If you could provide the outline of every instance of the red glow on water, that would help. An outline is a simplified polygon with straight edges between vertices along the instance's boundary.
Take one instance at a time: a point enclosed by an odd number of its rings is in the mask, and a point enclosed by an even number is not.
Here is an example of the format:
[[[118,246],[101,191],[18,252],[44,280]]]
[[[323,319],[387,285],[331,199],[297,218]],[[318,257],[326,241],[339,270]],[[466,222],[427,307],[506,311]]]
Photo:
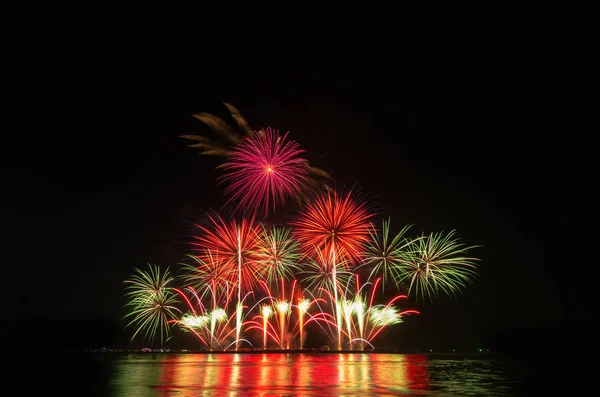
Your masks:
[[[201,393],[237,395],[358,395],[365,393],[401,395],[431,389],[428,365],[427,355],[371,354],[333,354],[325,353],[293,355],[287,354],[194,354],[160,357],[159,384],[152,387],[168,395],[197,395]],[[122,378],[123,390],[135,383],[134,379]],[[156,365],[142,367],[149,371],[155,371]],[[157,380],[149,372],[146,378]],[[128,364],[127,369],[136,367]],[[138,379],[145,377],[138,373]]]

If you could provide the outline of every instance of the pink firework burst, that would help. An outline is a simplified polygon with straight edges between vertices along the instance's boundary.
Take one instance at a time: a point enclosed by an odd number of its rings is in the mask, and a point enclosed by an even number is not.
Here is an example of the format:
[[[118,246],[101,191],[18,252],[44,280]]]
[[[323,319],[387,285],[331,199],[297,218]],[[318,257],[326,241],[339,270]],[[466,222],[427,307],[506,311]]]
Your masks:
[[[278,130],[268,127],[259,131],[252,131],[252,138],[246,138],[238,145],[231,150],[230,161],[220,166],[226,171],[221,180],[229,183],[224,192],[230,197],[226,204],[238,201],[236,209],[242,208],[256,212],[262,210],[265,216],[269,214],[270,209],[274,211],[277,206],[283,205],[288,198],[299,194],[305,184],[308,172],[308,161],[298,156],[304,152],[296,141],[286,140],[288,133],[281,136]]]

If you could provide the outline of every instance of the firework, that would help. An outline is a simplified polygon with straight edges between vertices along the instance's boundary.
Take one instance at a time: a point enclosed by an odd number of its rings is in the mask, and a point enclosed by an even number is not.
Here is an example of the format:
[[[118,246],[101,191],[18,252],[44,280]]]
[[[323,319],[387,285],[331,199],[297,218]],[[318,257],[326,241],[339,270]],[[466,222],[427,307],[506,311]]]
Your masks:
[[[136,268],[130,279],[125,281],[127,291],[125,296],[128,300],[125,306],[129,310],[124,318],[131,318],[127,326],[136,325],[137,329],[131,339],[132,341],[139,332],[152,341],[156,335],[157,330],[160,334],[161,349],[165,339],[170,339],[170,332],[169,321],[174,318],[179,310],[174,306],[177,302],[175,295],[170,285],[174,280],[170,273],[168,267],[162,274],[159,267],[148,264],[150,270],[144,271]]]
[[[286,140],[288,133],[280,136],[278,131],[269,127],[254,133],[253,138],[244,138],[242,142],[233,148],[228,162],[220,166],[226,173],[221,179],[228,184],[224,192],[230,197],[226,204],[238,202],[236,209],[242,208],[253,211],[262,211],[265,216],[276,207],[284,204],[288,198],[297,196],[301,192],[306,181],[308,165],[307,161],[299,156],[304,152],[295,141]]]
[[[215,300],[220,293],[228,293],[231,277],[230,270],[227,266],[223,266],[223,260],[216,254],[207,249],[201,256],[195,255],[186,255],[194,262],[190,263],[181,263],[184,272],[180,277],[185,281],[187,285],[197,291],[201,299],[209,293]]]
[[[378,306],[371,309],[371,323],[376,328],[388,326],[389,325],[398,324],[402,322],[402,318],[400,312],[394,307]]]
[[[307,311],[311,304],[311,301],[305,298],[300,298],[299,297],[297,306],[298,312],[298,319],[300,339],[300,349],[304,348],[303,347],[303,341],[304,317]]]
[[[383,281],[383,288],[386,284],[389,276],[394,281],[398,275],[398,269],[406,260],[405,252],[414,244],[414,240],[411,240],[405,237],[406,232],[410,229],[410,226],[406,226],[400,230],[401,231],[390,239],[390,226],[391,220],[382,220],[382,228],[379,232],[373,224],[370,225],[370,239],[365,245],[365,260],[361,267],[366,266],[371,267],[371,271],[369,275],[368,279],[381,274]]]
[[[322,251],[325,256],[336,260],[347,259],[349,263],[353,261],[359,261],[363,255],[363,244],[369,241],[369,219],[372,215],[367,210],[364,204],[353,199],[351,191],[344,195],[333,191],[319,196],[302,212],[298,220],[292,223],[296,228],[295,235],[307,254],[313,255],[317,249]]]
[[[294,344],[304,349],[306,325],[313,322],[341,347],[363,350],[388,327],[401,323],[406,315],[419,313],[415,310],[400,310],[397,303],[411,294],[430,299],[440,294],[455,295],[477,275],[477,259],[467,255],[470,248],[459,242],[454,232],[423,235],[413,239],[407,237],[408,225],[395,234],[390,233],[390,219],[383,220],[380,229],[370,222],[372,215],[364,204],[349,192],[341,193],[326,186],[332,180],[325,171],[310,166],[300,145],[272,128],[253,130],[235,107],[225,103],[231,117],[229,121],[208,113],[193,115],[220,136],[214,139],[198,135],[184,135],[202,154],[223,157],[221,182],[226,183],[227,203],[251,216],[240,220],[224,219],[217,214],[210,216],[208,226],[198,226],[200,232],[192,242],[193,254],[183,266],[185,287],[179,289],[171,286],[173,280],[168,269],[164,272],[152,264],[147,271],[136,269],[132,277],[125,281],[128,326],[136,326],[132,340],[139,334],[152,341],[160,334],[161,345],[170,338],[170,326],[176,325],[186,332],[192,333],[210,350],[227,350],[249,340],[241,338],[242,331],[260,330],[264,351],[270,340],[284,351]],[[267,216],[285,205],[291,198],[304,205],[296,221],[290,224],[293,228],[265,226],[254,221],[257,216]],[[378,288],[383,289],[389,279],[407,295],[397,295],[383,304],[376,303]],[[361,285],[358,269],[365,266],[366,282]],[[179,302],[185,304],[184,313],[174,306]]]
[[[232,319],[238,317],[239,306],[236,306],[236,311],[231,315],[228,314],[225,308],[229,307],[232,294],[226,295],[220,295],[219,299],[214,297],[210,299],[212,307],[204,304],[200,296],[195,289],[191,287],[184,288],[191,296],[189,299],[184,292],[174,287],[175,292],[179,293],[187,304],[188,308],[191,312],[184,314],[180,320],[171,320],[170,322],[179,325],[185,331],[191,332],[205,345],[213,352],[216,343],[218,350],[225,350],[234,343],[245,340],[241,339],[237,339],[228,345],[226,341],[230,339],[233,333],[236,329],[230,326]],[[212,292],[216,289],[208,289]]]
[[[316,249],[313,257],[309,257],[303,265],[299,274],[303,276],[302,280],[303,284],[317,296],[321,296],[324,290],[333,294],[335,290],[342,291],[351,279],[352,273],[348,270],[347,260],[333,260],[333,258],[326,256],[320,249]]]
[[[305,275],[303,281],[307,286],[311,290],[318,296],[326,295],[330,297],[330,303],[335,321],[335,328],[337,331],[337,337],[341,344],[341,334],[342,314],[338,299],[338,294],[343,293],[344,285],[348,285],[352,278],[352,273],[346,270],[347,266],[345,264],[346,260],[336,260],[332,257],[325,256],[321,250],[317,249],[315,252],[315,259],[311,258],[307,261],[301,274]]]
[[[297,237],[305,251],[311,256],[320,251],[325,258],[332,261],[332,280],[338,335],[338,348],[341,349],[341,316],[337,294],[338,294],[336,275],[338,261],[345,263],[358,260],[362,257],[363,244],[367,242],[369,237],[368,220],[372,215],[366,209],[364,205],[352,199],[350,191],[344,196],[334,191],[320,196],[306,208],[298,220],[294,223]]]
[[[383,329],[392,325],[401,323],[403,316],[411,314],[420,314],[415,310],[407,310],[401,311],[392,305],[401,299],[406,299],[407,295],[398,295],[394,297],[386,304],[374,304],[375,297],[382,278],[378,278],[373,282],[368,282],[361,286],[359,276],[355,274],[356,282],[356,291],[354,295],[350,294],[350,291],[346,291],[347,298],[343,299],[344,317],[350,349],[352,349],[353,343],[358,343],[361,350],[364,349],[364,345],[368,344],[372,346],[372,341],[380,334]],[[367,286],[372,286],[370,296],[367,290]]]
[[[452,231],[447,234],[442,232],[430,234],[417,239],[411,250],[405,254],[405,259],[397,267],[397,285],[404,282],[409,284],[408,293],[414,292],[417,297],[432,299],[441,292],[454,297],[460,290],[473,280],[477,273],[477,258],[466,256],[468,251],[477,246],[467,247],[454,237],[456,231]]]
[[[267,326],[269,317],[271,316],[272,312],[271,306],[267,305],[263,305],[261,310],[263,321],[263,349],[266,350],[267,342]]]
[[[282,350],[289,349],[291,341],[299,336],[300,340],[299,344],[301,349],[303,346],[303,336],[305,325],[311,322],[315,322],[324,330],[322,323],[331,322],[330,315],[324,312],[319,312],[314,315],[308,312],[313,304],[323,303],[325,301],[319,298],[309,299],[305,298],[299,288],[298,280],[295,280],[291,283],[290,294],[286,294],[285,282],[282,277],[278,290],[278,293],[274,294],[266,282],[260,282],[268,296],[263,298],[257,303],[256,307],[260,306],[260,314],[255,316],[253,319],[247,322],[249,326],[246,331],[254,329],[262,331],[263,337],[263,349],[267,348],[268,337],[275,342]],[[293,317],[294,309],[296,309],[296,318]],[[296,301],[296,306],[292,303]],[[273,321],[269,321],[272,317]]]
[[[202,233],[200,236],[196,236],[192,245],[201,252],[200,256],[203,261],[207,262],[207,252],[213,252],[219,256],[224,275],[232,284],[236,285],[238,290],[236,310],[236,340],[239,340],[242,324],[243,311],[242,298],[243,292],[250,292],[262,273],[262,262],[258,260],[257,253],[260,248],[260,229],[255,223],[253,219],[244,219],[239,222],[234,220],[226,221],[218,215],[209,217],[212,223],[212,228],[199,227]]]
[[[268,229],[263,226],[263,231],[259,249],[257,255],[257,259],[262,265],[262,274],[258,277],[264,280],[269,284],[275,281],[283,278],[287,280],[292,276],[293,272],[299,269],[297,263],[300,257],[298,247],[298,243],[290,236],[290,229],[273,227]]]
[[[195,114],[192,116],[205,124],[218,134],[226,143],[222,143],[201,135],[190,134],[179,136],[195,143],[187,146],[201,150],[200,154],[222,157],[232,161],[234,151],[246,138],[253,140],[256,136],[255,132],[251,129],[248,123],[238,110],[232,104],[224,103],[229,111],[231,118],[235,121],[235,125],[231,125],[215,115],[207,113],[201,113]],[[308,162],[305,162],[303,167],[305,171],[303,189],[293,197],[299,201],[308,202],[311,197],[310,192],[318,192],[324,190],[330,190],[328,185],[332,178],[328,173],[321,169],[310,166]]]
[[[264,282],[261,283],[267,294],[267,298],[270,302],[274,313],[276,314],[275,318],[278,326],[279,335],[278,342],[282,350],[289,348],[289,340],[286,345],[286,335],[289,328],[290,318],[292,306],[290,302],[293,298],[296,291],[297,280],[293,280],[290,290],[290,295],[291,299],[286,296],[284,279],[281,277],[279,290],[280,296],[276,298],[273,295],[268,285]]]
[[[280,335],[280,343],[281,349],[285,349],[285,332],[287,328],[290,314],[291,312],[291,306],[287,300],[279,300],[275,302],[275,307],[279,315]]]

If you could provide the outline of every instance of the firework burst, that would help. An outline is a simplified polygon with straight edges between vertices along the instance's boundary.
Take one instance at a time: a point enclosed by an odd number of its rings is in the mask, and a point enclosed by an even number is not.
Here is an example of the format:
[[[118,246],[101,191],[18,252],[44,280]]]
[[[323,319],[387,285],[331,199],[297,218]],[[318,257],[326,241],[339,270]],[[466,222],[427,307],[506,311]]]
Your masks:
[[[331,257],[327,257],[321,250],[317,249],[314,254],[314,258],[310,258],[303,264],[302,269],[299,273],[302,277],[303,284],[316,296],[321,296],[323,291],[329,291],[332,295],[335,288],[340,292],[343,290],[345,285],[348,285],[351,280],[352,273],[346,270],[348,267],[345,260],[334,261]]]
[[[200,236],[196,236],[192,245],[200,249],[202,260],[206,262],[206,252],[212,252],[219,256],[225,277],[237,286],[238,292],[236,311],[236,341],[240,340],[240,334],[242,326],[243,311],[242,298],[243,292],[250,292],[262,273],[263,263],[257,259],[257,253],[260,249],[261,229],[252,219],[244,219],[239,222],[234,220],[226,221],[218,215],[214,217],[209,217],[212,223],[212,228],[199,227],[202,233]]]
[[[401,323],[403,316],[411,314],[420,314],[415,310],[407,310],[401,311],[394,306],[396,302],[402,299],[406,299],[407,295],[398,295],[394,297],[386,304],[374,304],[375,297],[382,280],[381,276],[373,282],[368,282],[363,285],[360,284],[359,276],[355,274],[356,282],[356,291],[353,295],[348,289],[344,295],[346,298],[342,300],[343,315],[346,326],[346,331],[349,341],[349,346],[352,350],[353,343],[357,344],[362,351],[367,343],[371,346],[373,341],[386,327]],[[370,285],[371,289],[370,295],[367,289]]]
[[[208,266],[204,270],[200,269],[198,273],[212,273],[208,277],[216,277],[221,281],[225,280],[238,287],[240,297],[244,293],[252,290],[263,271],[263,264],[256,253],[260,252],[262,231],[252,218],[239,221],[233,220],[226,220],[218,215],[208,217],[212,224],[210,228],[197,225],[201,233],[195,237],[191,244],[199,253],[196,257],[197,262]]]
[[[204,290],[212,293],[209,306],[203,303],[202,298],[207,298],[207,296],[201,297],[199,293],[192,287],[188,286],[185,290],[191,296],[189,297],[181,290],[174,288],[175,292],[179,293],[186,303],[189,310],[181,319],[169,321],[172,323],[177,324],[185,331],[193,333],[196,337],[212,351],[216,347],[220,350],[225,349],[225,342],[235,330],[229,326],[232,318],[228,314],[226,309],[229,305],[232,296],[231,292],[228,294],[219,293],[216,287],[206,286]]]
[[[130,279],[125,281],[127,291],[125,296],[128,300],[125,306],[128,312],[124,317],[130,320],[127,326],[136,326],[137,328],[131,339],[135,338],[138,333],[142,333],[144,337],[153,341],[158,331],[160,335],[161,348],[164,341],[170,339],[170,332],[169,321],[176,317],[176,312],[180,312],[174,305],[178,302],[170,285],[175,279],[171,276],[168,267],[162,274],[159,267],[148,264],[149,270],[147,271],[136,269]]]
[[[230,285],[236,285],[230,283],[231,277],[231,269],[228,270],[226,266],[223,266],[223,261],[218,255],[214,254],[209,250],[205,250],[201,256],[193,255],[186,255],[194,262],[190,263],[181,263],[184,272],[181,276],[188,286],[199,293],[201,300],[205,295],[210,294],[215,297],[221,293],[225,293]]]
[[[476,277],[478,260],[467,253],[472,248],[460,243],[453,232],[428,234],[412,239],[405,236],[410,227],[406,226],[395,235],[390,232],[390,219],[382,220],[381,229],[370,222],[373,215],[350,191],[340,192],[330,188],[331,177],[324,171],[310,166],[300,145],[272,128],[253,130],[236,108],[226,103],[230,115],[225,119],[205,112],[192,115],[219,135],[213,138],[197,135],[184,135],[201,154],[222,157],[220,181],[225,184],[226,205],[233,204],[238,213],[250,214],[250,218],[224,220],[218,213],[208,217],[208,226],[198,226],[199,232],[191,244],[193,251],[181,277],[186,286],[179,289],[171,286],[174,279],[169,272],[152,265],[146,270],[136,270],[126,284],[127,327],[136,327],[132,340],[139,335],[153,342],[159,335],[161,345],[170,338],[170,327],[174,325],[193,334],[210,350],[227,350],[244,342],[252,346],[251,339],[241,338],[259,330],[263,349],[276,345],[283,350],[296,346],[304,348],[306,325],[314,322],[340,350],[344,348],[365,350],[388,327],[403,322],[404,316],[419,313],[415,310],[400,310],[397,303],[411,294],[430,299],[440,294],[455,295]],[[266,227],[254,220],[270,215],[290,201],[295,200],[303,207],[292,228]],[[378,287],[383,290],[390,278],[405,295],[382,291],[376,304]],[[366,282],[361,285],[359,271],[364,265]],[[179,303],[185,304],[183,313],[174,306]]]
[[[367,210],[364,203],[360,203],[353,199],[351,191],[344,195],[333,191],[318,196],[301,214],[298,220],[292,224],[296,227],[295,234],[298,240],[307,254],[312,255],[318,249],[322,251],[325,256],[337,260],[348,259],[348,264],[352,261],[359,261],[363,255],[363,244],[369,241],[369,219],[372,215]]]
[[[382,275],[382,285],[386,285],[388,278],[395,280],[398,276],[398,267],[407,262],[405,253],[416,242],[405,237],[406,232],[411,228],[408,225],[401,229],[399,233],[392,237],[390,235],[390,228],[391,220],[382,220],[382,229],[379,231],[372,223],[370,226],[370,239],[365,245],[365,260],[360,267],[366,266],[372,268],[368,279],[378,275]]]
[[[221,142],[202,135],[190,134],[179,136],[194,143],[187,146],[201,150],[200,154],[226,158],[230,163],[234,158],[233,152],[241,145],[244,146],[244,140],[248,139],[252,140],[256,137],[256,133],[250,127],[248,123],[239,111],[232,105],[228,103],[223,103],[227,108],[234,123],[230,124],[218,116],[208,113],[198,113],[193,115],[194,118],[198,119],[219,135]],[[303,190],[293,197],[300,202],[308,202],[311,197],[310,192],[317,192],[330,189],[328,185],[332,180],[331,176],[323,170],[309,165],[306,161],[302,167],[306,172],[303,177]]]
[[[290,236],[290,229],[286,228],[276,228],[278,227],[266,228],[263,225],[263,231],[259,250],[257,253],[257,260],[261,262],[262,272],[260,278],[265,280],[269,284],[280,279],[289,279],[295,271],[299,270],[298,263],[300,257],[299,248],[299,244]]]
[[[304,152],[296,142],[287,139],[288,132],[281,137],[278,131],[268,127],[257,132],[253,132],[253,138],[246,138],[232,149],[229,161],[218,168],[224,169],[225,174],[221,179],[228,184],[224,192],[230,197],[226,204],[237,202],[236,210],[241,208],[257,212],[262,210],[265,216],[276,207],[284,204],[288,198],[297,196],[302,190],[308,173],[308,162],[299,156]]]
[[[309,309],[314,305],[318,306],[326,301],[320,298],[307,299],[301,290],[297,279],[291,283],[291,287],[286,290],[290,292],[287,296],[284,279],[281,278],[277,294],[273,292],[267,283],[260,281],[267,295],[258,302],[256,306],[260,305],[260,313],[246,323],[250,326],[245,331],[254,329],[262,331],[263,337],[263,349],[267,349],[267,343],[269,339],[276,343],[282,350],[289,349],[292,341],[299,337],[299,347],[303,349],[305,326],[314,321],[324,332],[323,322],[327,327],[331,321],[331,315],[322,311],[314,314],[309,313]],[[305,291],[308,295],[312,295],[309,291]]]
[[[430,234],[417,239],[411,250],[404,254],[404,260],[396,266],[397,271],[396,284],[408,283],[408,293],[414,292],[417,297],[432,299],[441,292],[454,297],[461,289],[471,282],[477,274],[477,258],[467,256],[467,252],[477,246],[467,247],[454,237],[456,231],[452,231],[446,234],[442,232]]]
[[[344,196],[332,191],[318,197],[310,204],[295,223],[297,237],[306,252],[311,256],[320,250],[326,258],[331,261],[334,310],[338,335],[338,350],[341,350],[341,309],[338,301],[337,274],[337,268],[339,261],[344,261],[343,264],[359,260],[363,257],[363,244],[367,242],[369,237],[368,220],[372,215],[366,210],[365,205],[352,199],[350,191]]]

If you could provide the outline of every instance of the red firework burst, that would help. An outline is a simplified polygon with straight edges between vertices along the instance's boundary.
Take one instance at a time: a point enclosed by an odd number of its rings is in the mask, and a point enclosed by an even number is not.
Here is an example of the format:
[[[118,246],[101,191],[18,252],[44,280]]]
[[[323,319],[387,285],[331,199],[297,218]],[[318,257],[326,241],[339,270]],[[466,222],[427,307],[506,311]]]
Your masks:
[[[202,232],[202,236],[195,236],[195,242],[191,243],[201,254],[197,256],[207,263],[215,262],[215,256],[221,265],[220,276],[238,287],[240,293],[250,291],[257,282],[257,278],[261,273],[263,264],[257,258],[257,253],[260,249],[261,233],[262,229],[255,222],[253,218],[247,219],[226,221],[217,214],[213,217],[209,216],[213,227],[207,228],[197,225]]]
[[[372,215],[366,209],[364,203],[360,203],[352,199],[350,191],[344,196],[334,191],[318,196],[316,200],[309,204],[298,220],[294,224],[296,237],[307,254],[312,255],[319,250],[328,257],[338,261],[346,259],[352,261],[358,261],[362,255],[362,244],[369,240],[368,220]]]
[[[254,211],[263,210],[264,214],[268,216],[269,210],[284,204],[287,198],[299,194],[305,183],[308,172],[308,162],[304,159],[297,156],[304,152],[297,143],[290,140],[286,141],[287,133],[281,137],[278,131],[269,127],[257,132],[253,130],[253,137],[245,139],[231,151],[230,161],[220,166],[227,172],[221,179],[229,183],[224,192],[230,196],[227,204],[235,201],[239,202],[236,209],[242,208]]]

